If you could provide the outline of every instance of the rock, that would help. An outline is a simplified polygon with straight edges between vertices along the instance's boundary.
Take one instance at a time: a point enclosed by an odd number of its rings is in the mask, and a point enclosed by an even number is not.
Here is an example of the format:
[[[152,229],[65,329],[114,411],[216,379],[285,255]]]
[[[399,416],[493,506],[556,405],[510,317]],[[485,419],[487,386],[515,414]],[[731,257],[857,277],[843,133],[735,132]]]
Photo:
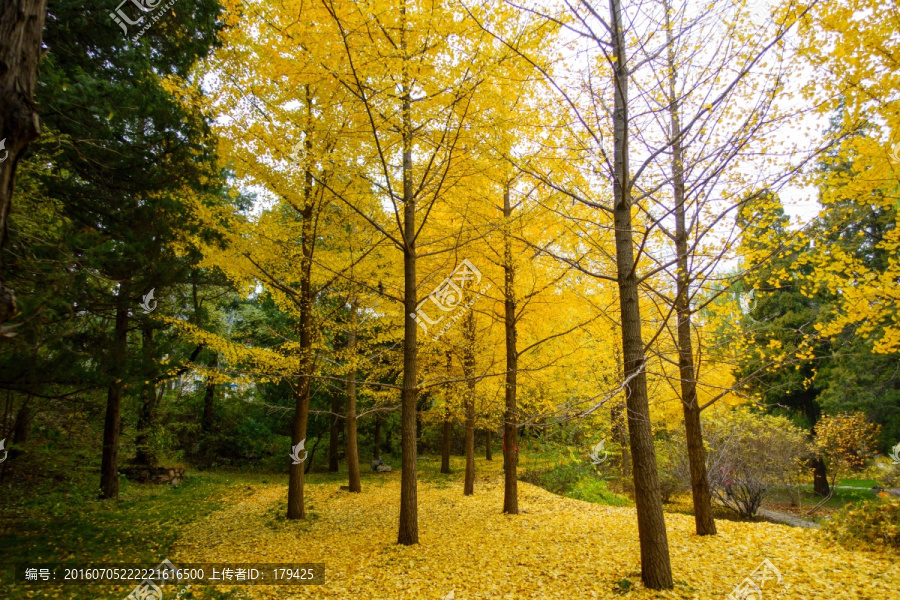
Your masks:
[[[391,472],[392,470],[391,466],[385,465],[378,465],[376,469],[377,472]]]

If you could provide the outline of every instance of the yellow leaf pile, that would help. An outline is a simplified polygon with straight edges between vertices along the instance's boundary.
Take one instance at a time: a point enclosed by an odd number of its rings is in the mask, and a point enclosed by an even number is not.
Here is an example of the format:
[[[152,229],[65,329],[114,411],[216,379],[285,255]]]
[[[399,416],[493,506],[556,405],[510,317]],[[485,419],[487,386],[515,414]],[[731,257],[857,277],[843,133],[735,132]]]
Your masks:
[[[400,488],[398,472],[386,474],[381,481],[365,480],[361,495],[338,491],[337,483],[313,484],[306,487],[313,517],[306,522],[284,520],[285,485],[264,485],[227,508],[184,530],[170,557],[174,562],[315,562],[327,564],[325,586],[250,586],[233,589],[243,598],[288,600],[304,598],[415,599],[467,599],[724,598],[767,558],[784,576],[781,586],[770,580],[764,589],[768,596],[802,600],[818,598],[893,598],[900,586],[900,563],[889,554],[847,550],[829,543],[820,532],[773,524],[718,521],[718,536],[696,537],[691,515],[666,514],[675,588],[665,592],[648,591],[640,584],[640,562],[635,509],[596,505],[557,496],[529,484],[519,481],[520,516],[501,515],[503,491],[499,462],[481,463],[474,496],[463,497],[461,477],[448,478],[448,483],[418,482],[420,545],[408,547],[396,545]]]

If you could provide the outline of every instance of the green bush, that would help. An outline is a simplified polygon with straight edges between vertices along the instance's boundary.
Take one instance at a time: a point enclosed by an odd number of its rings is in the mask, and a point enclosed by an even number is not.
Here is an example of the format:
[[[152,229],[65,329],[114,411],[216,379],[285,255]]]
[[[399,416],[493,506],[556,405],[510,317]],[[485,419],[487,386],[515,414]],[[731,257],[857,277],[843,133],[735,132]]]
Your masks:
[[[572,491],[581,479],[592,475],[592,465],[576,462],[568,462],[563,464],[553,466],[548,469],[527,472],[522,476],[523,480],[543,488],[555,494],[564,495]]]
[[[616,506],[623,506],[629,504],[630,500],[624,496],[618,495],[610,491],[606,481],[598,475],[592,464],[579,461],[571,461],[546,469],[526,472],[521,479],[559,495],[595,503]]]
[[[829,536],[838,541],[845,544],[853,544],[861,541],[881,547],[888,547],[900,549],[900,500],[892,498],[867,501],[847,507],[836,514],[826,526],[826,531]]]
[[[594,503],[615,506],[625,506],[631,502],[627,497],[616,494],[610,491],[605,480],[594,478],[583,478],[577,482],[574,488],[567,496],[573,498]]]

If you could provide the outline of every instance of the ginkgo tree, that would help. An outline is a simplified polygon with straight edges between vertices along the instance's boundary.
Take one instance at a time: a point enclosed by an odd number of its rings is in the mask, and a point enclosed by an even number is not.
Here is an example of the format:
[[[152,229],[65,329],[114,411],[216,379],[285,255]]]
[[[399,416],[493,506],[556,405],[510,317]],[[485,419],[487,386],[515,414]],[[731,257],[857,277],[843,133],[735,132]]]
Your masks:
[[[847,329],[853,329],[858,336],[872,339],[875,353],[890,355],[900,352],[900,296],[896,290],[900,273],[900,231],[896,198],[900,180],[900,74],[896,57],[900,49],[896,33],[898,8],[897,1],[869,2],[861,0],[836,0],[819,4],[804,19],[800,37],[800,52],[817,74],[805,91],[823,114],[835,116],[829,136],[837,145],[837,151],[826,159],[828,166],[811,174],[809,182],[819,188],[823,222],[828,222],[830,240],[824,239],[809,259],[815,266],[815,277],[809,284],[810,293],[817,289],[840,294],[840,308],[831,322],[821,326],[823,335],[834,336]],[[879,253],[886,258],[881,264],[867,260],[840,242],[842,232],[853,226],[858,216],[854,210],[845,210],[848,198],[864,213],[881,213],[888,222],[881,232],[870,232],[868,256]]]
[[[222,269],[244,290],[260,284],[271,294],[279,308],[297,317],[297,339],[282,345],[279,352],[293,369],[295,404],[292,429],[292,448],[296,451],[306,439],[311,383],[326,344],[318,322],[330,316],[321,296],[349,273],[351,267],[377,249],[377,243],[354,255],[346,250],[345,226],[356,214],[336,201],[338,194],[360,197],[359,206],[376,215],[381,212],[366,181],[353,171],[360,155],[350,127],[357,115],[346,108],[346,90],[335,82],[331,73],[297,44],[296,37],[323,49],[331,47],[316,29],[328,25],[314,19],[300,24],[279,4],[262,2],[234,5],[235,13],[242,14],[241,26],[230,29],[220,52],[205,67],[211,81],[212,110],[218,115],[223,160],[234,167],[236,177],[245,185],[261,188],[262,211],[258,216],[235,214],[225,216],[226,250],[213,247],[207,254],[207,262]],[[288,493],[288,518],[304,518],[302,461],[292,461]],[[353,225],[367,227],[367,221]]]
[[[346,91],[345,107],[353,113],[354,139],[361,149],[358,173],[369,185],[366,195],[372,190],[390,216],[384,222],[368,209],[360,196],[324,183],[335,196],[362,216],[392,244],[403,265],[404,332],[401,407],[402,477],[398,543],[417,544],[416,446],[417,400],[419,392],[418,333],[420,317],[419,286],[431,278],[419,274],[420,257],[435,256],[455,248],[454,226],[430,219],[460,183],[472,174],[473,162],[465,154],[479,116],[479,95],[482,84],[509,52],[495,44],[493,39],[474,25],[457,5],[406,0],[383,4],[323,1],[309,5],[308,18],[330,34],[329,42],[304,47],[311,60]]]

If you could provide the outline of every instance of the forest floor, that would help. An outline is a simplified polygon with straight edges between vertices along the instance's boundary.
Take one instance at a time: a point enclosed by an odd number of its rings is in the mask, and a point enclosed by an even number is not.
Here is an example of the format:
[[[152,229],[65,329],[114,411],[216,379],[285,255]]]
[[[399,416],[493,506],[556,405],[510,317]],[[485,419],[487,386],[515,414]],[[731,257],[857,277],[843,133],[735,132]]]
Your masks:
[[[780,572],[781,581],[770,577],[763,586],[764,597],[801,600],[822,598],[869,599],[892,598],[900,585],[900,559],[894,554],[841,547],[831,542],[819,531],[761,522],[717,521],[718,536],[700,538],[694,534],[692,516],[667,512],[666,519],[675,589],[657,593],[641,586],[636,516],[634,507],[612,507],[561,497],[524,482],[519,482],[520,516],[502,515],[503,485],[500,461],[478,460],[475,496],[462,496],[463,458],[453,457],[453,475],[439,475],[439,459],[427,458],[420,463],[418,493],[420,544],[408,547],[396,545],[401,473],[364,473],[362,494],[340,491],[347,475],[311,474],[305,491],[309,516],[304,522],[285,519],[286,475],[199,473],[181,491],[167,486],[129,487],[118,504],[66,508],[74,530],[85,536],[86,519],[97,528],[115,525],[121,539],[94,540],[116,555],[88,556],[90,547],[74,555],[42,549],[33,551],[44,560],[142,562],[168,559],[175,563],[325,563],[326,584],[313,586],[234,586],[196,587],[183,593],[182,600],[297,599],[484,599],[681,598],[722,600],[767,560]],[[132,588],[18,586],[9,598],[82,598],[124,600]],[[37,548],[47,531],[37,525],[8,539],[7,550]],[[144,520],[127,527],[129,511],[139,511]],[[163,600],[175,599],[178,590],[167,585]],[[61,539],[57,531],[53,544],[63,547],[77,542]],[[163,530],[173,535],[163,544],[158,537]],[[185,520],[173,522],[175,509]]]
[[[441,599],[498,598],[724,598],[766,559],[783,575],[780,583],[770,577],[763,587],[766,597],[795,598],[889,598],[900,586],[900,561],[890,554],[844,549],[829,542],[818,532],[769,523],[718,522],[719,535],[707,539],[694,535],[691,516],[666,514],[675,588],[663,594],[644,589],[640,582],[639,550],[634,508],[601,506],[561,497],[520,481],[520,516],[501,515],[503,492],[499,463],[480,462],[475,496],[462,497],[461,463],[449,480],[424,479],[418,487],[420,545],[405,548],[396,544],[400,474],[396,472],[365,481],[362,494],[342,493],[334,483],[309,486],[310,519],[305,524],[284,520],[285,485],[257,486],[232,505],[188,527],[168,557],[175,562],[325,562],[328,580],[324,586],[241,588],[241,597],[257,599],[328,598]]]

